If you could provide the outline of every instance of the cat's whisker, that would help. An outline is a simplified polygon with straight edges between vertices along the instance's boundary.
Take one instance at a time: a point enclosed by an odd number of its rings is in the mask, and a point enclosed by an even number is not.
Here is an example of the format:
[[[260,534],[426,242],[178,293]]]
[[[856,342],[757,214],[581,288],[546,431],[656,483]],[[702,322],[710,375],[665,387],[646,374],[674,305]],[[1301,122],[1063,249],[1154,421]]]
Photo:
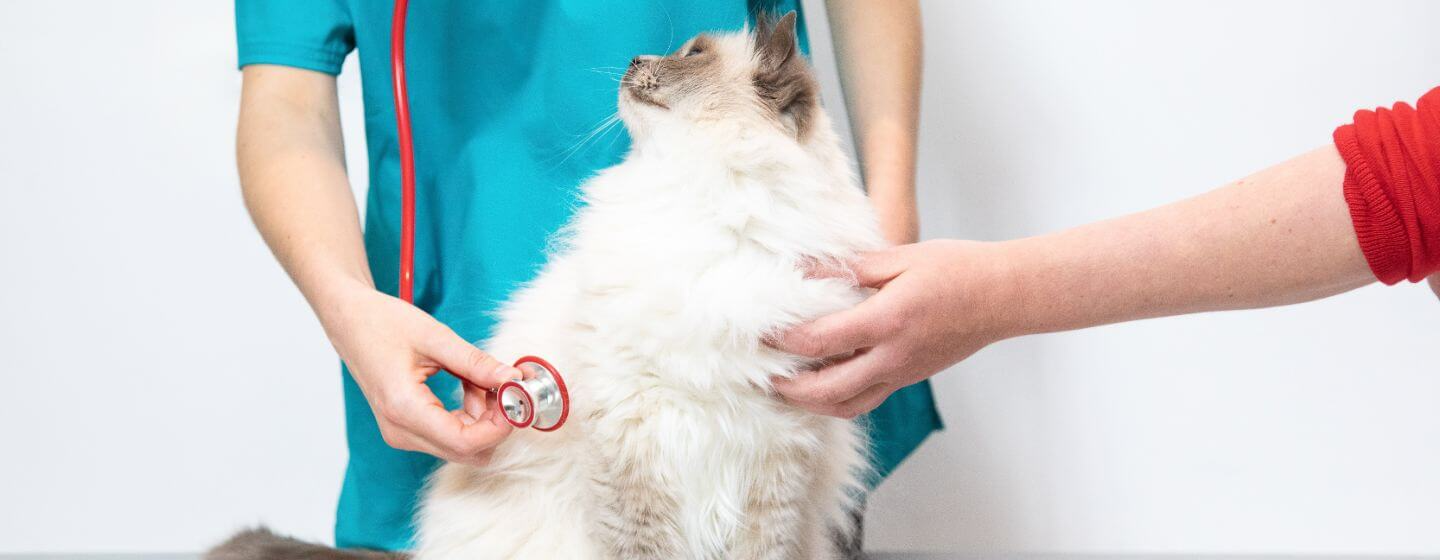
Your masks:
[[[560,153],[564,156],[555,166],[563,165],[567,161],[576,154],[583,150],[586,145],[601,137],[621,122],[618,113],[613,113],[602,120],[598,125],[593,128],[574,144]]]
[[[614,146],[614,143],[624,134],[615,134],[612,138],[606,148],[607,151]],[[602,133],[603,138],[604,133]],[[618,118],[617,123],[618,125]]]
[[[707,56],[696,63],[657,69],[662,75],[620,80],[627,88],[655,84],[655,90],[624,89],[616,112],[589,126],[575,120],[576,108],[559,106],[550,123],[564,136],[539,157],[565,165],[542,175],[565,181],[590,173],[566,204],[572,218],[544,247],[545,265],[499,309],[487,347],[502,356],[541,351],[574,381],[577,424],[553,435],[525,434],[527,444],[495,448],[496,462],[482,469],[456,464],[438,470],[421,503],[422,549],[487,560],[516,557],[519,550],[548,558],[624,557],[719,558],[758,556],[811,559],[848,557],[862,484],[870,476],[865,429],[855,422],[831,418],[796,418],[800,411],[775,406],[774,395],[757,389],[806,365],[760,349],[774,329],[821,310],[848,307],[865,294],[815,282],[796,282],[795,264],[809,255],[847,255],[882,245],[870,203],[849,171],[851,165],[819,104],[812,73],[798,56],[793,13],[767,28],[764,42],[751,33],[707,34],[695,42]],[[636,146],[619,162],[599,141],[636,132]],[[792,85],[805,102],[785,107],[761,92]],[[792,61],[779,72],[759,72],[759,65],[782,54]],[[715,61],[726,67],[748,65],[757,72],[713,72],[703,67]],[[749,109],[757,104],[795,118],[778,120]],[[575,98],[602,85],[592,80],[571,92]],[[461,300],[462,313],[493,304]]]
[[[600,74],[609,77],[614,81],[618,83],[623,83],[625,77],[629,70],[616,67],[595,67],[586,69],[591,72]]]

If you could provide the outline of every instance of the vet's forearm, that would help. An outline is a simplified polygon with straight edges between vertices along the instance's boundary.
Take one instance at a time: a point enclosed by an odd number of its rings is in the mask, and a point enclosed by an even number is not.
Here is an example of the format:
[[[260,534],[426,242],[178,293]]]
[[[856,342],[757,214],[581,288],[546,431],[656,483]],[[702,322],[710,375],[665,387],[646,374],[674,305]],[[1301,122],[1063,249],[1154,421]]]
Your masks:
[[[882,231],[890,243],[902,244],[917,241],[919,229],[914,184],[922,57],[922,31],[918,0],[828,0],[827,7],[847,107],[866,186],[879,213]]]
[[[1326,146],[1200,196],[1144,212],[1052,234],[1005,243],[1012,283],[1011,335],[1066,330],[1135,319],[1207,311],[1272,306],[1311,300],[1347,291],[1375,281],[1358,244],[1341,188],[1346,167],[1334,148]]]
[[[358,214],[347,180],[334,77],[292,68],[258,65],[245,68],[237,139],[237,158],[244,200],[256,225],[269,247],[323,321],[339,303],[340,296],[347,290],[373,287],[364,249]]]

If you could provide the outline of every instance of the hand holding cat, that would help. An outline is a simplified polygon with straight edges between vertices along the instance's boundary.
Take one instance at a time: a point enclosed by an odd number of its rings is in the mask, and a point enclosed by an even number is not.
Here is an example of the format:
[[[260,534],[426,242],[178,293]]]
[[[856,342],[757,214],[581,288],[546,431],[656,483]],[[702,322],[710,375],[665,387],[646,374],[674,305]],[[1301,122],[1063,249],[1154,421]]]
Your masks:
[[[823,367],[787,380],[776,380],[775,388],[787,401],[818,414],[850,418],[874,409],[896,390],[929,377],[1005,336],[1002,326],[1005,263],[993,244],[969,241],[939,240],[895,247],[862,255],[849,266],[861,286],[879,289],[874,295],[855,307],[794,328],[782,334],[776,346],[790,353],[828,361]]]
[[[367,398],[386,443],[398,449],[422,452],[454,462],[480,466],[488,462],[491,450],[513,430],[495,411],[488,389],[521,376],[521,372],[471,345],[431,316],[405,302],[364,286],[348,294],[324,316],[327,334]],[[424,382],[442,368],[461,378],[464,389],[463,408],[449,412]]]

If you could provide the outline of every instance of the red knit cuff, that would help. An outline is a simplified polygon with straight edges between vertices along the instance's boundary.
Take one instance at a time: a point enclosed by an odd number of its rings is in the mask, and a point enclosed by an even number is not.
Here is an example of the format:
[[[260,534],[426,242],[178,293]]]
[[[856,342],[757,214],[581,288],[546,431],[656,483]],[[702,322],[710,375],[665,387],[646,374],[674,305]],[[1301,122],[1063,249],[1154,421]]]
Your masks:
[[[1336,129],[1333,135],[1335,145],[1347,166],[1343,184],[1343,192],[1362,251],[1370,268],[1377,279],[1389,286],[1407,278],[1411,259],[1410,246],[1405,226],[1386,189],[1370,165],[1356,136],[1356,124],[1347,124]],[[1357,124],[1367,116],[1363,111],[1355,114]]]

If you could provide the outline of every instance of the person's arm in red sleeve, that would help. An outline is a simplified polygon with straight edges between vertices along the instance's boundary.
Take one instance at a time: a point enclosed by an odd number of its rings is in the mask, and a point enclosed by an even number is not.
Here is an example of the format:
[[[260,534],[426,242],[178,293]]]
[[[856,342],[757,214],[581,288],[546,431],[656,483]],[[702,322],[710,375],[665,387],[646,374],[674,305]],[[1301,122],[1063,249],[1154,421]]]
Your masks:
[[[1338,128],[1334,134],[1334,142],[1347,166],[1343,188],[1361,248],[1374,275],[1388,285],[1407,279],[1417,283],[1440,269],[1440,87],[1422,96],[1414,108],[1402,101],[1391,108],[1356,112],[1353,123]]]
[[[777,345],[796,354],[831,359],[823,369],[776,383],[781,394],[798,405],[823,414],[850,416],[876,407],[891,391],[935,374],[989,344],[1005,338],[1167,315],[1292,304],[1341,293],[1377,281],[1419,280],[1435,273],[1440,262],[1440,95],[1436,89],[1412,108],[1402,103],[1391,110],[1357,113],[1356,123],[1337,130],[1336,145],[1320,148],[1205,194],[1145,212],[1028,239],[994,243],[944,240],[901,246],[865,255],[851,265],[860,283],[880,290],[858,306],[795,328],[782,335]]]

